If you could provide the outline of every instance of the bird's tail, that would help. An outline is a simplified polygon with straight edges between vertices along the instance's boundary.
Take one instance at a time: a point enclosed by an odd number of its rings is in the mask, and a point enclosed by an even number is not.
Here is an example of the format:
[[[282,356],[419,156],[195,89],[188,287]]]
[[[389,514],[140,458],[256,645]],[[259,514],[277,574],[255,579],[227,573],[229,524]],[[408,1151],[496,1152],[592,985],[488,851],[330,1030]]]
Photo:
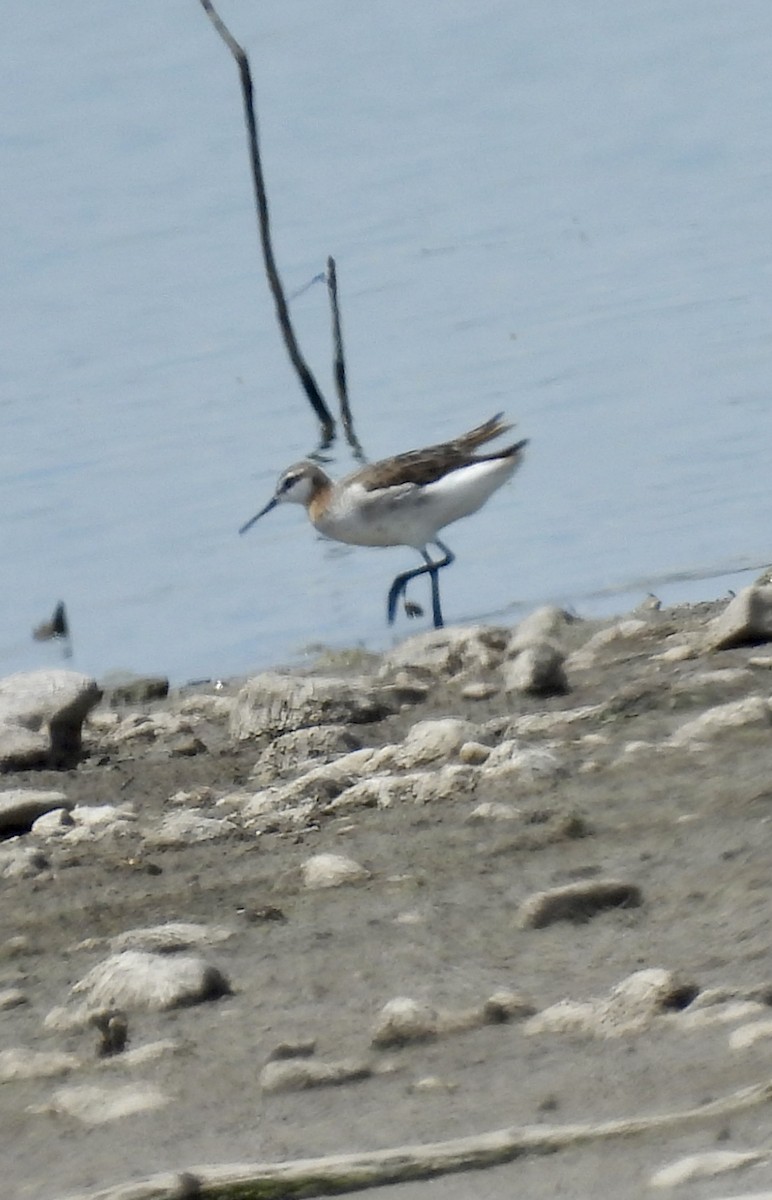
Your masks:
[[[470,451],[500,436],[512,428],[511,424],[506,423],[503,419],[504,413],[498,413],[487,421],[455,439],[456,445],[462,450]]]

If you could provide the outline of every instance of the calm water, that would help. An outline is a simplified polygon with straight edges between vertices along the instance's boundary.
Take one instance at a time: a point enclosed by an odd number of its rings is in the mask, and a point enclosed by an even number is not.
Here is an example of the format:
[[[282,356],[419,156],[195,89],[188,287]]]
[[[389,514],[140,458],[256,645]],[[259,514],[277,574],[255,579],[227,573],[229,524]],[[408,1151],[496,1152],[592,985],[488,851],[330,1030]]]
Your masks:
[[[252,54],[277,253],[290,292],[321,270],[328,252],[338,259],[351,390],[360,435],[371,458],[445,438],[504,408],[532,441],[524,470],[476,518],[447,532],[459,561],[443,580],[447,619],[517,618],[523,606],[556,599],[586,612],[622,607],[652,588],[668,600],[720,594],[736,572],[770,560],[770,447],[772,443],[772,8],[768,0],[586,1],[447,0],[439,6],[404,0],[223,0],[221,12]],[[280,343],[259,255],[235,65],[194,0],[147,5],[41,0],[6,5],[0,55],[2,198],[0,221],[0,482],[1,494],[0,672],[59,662],[57,646],[32,643],[29,630],[64,598],[74,627],[74,667],[100,675],[117,668],[168,672],[175,680],[233,674],[296,656],[311,642],[388,644],[384,595],[394,572],[414,564],[414,552],[352,550],[320,541],[296,508],[276,511],[241,540],[235,530],[270,497],[277,472],[315,446],[316,429]],[[331,396],[326,292],[316,286],[293,304],[300,339],[323,388]],[[332,472],[351,469],[345,447],[335,448]]]

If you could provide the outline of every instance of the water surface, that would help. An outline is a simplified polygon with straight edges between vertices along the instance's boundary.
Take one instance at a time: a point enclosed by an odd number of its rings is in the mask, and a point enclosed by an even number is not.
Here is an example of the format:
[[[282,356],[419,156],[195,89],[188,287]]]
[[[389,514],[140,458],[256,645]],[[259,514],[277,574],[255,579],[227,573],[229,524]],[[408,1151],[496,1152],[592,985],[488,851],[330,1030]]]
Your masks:
[[[442,579],[447,620],[515,619],[523,609],[553,599],[585,612],[622,607],[654,589],[667,601],[719,594],[769,559],[770,360],[772,229],[772,9],[766,1],[658,0],[622,8],[609,0],[526,6],[509,0],[451,0],[433,7],[400,0],[268,0],[260,5],[234,0],[220,8],[253,60],[277,254],[288,291],[301,287],[333,252],[338,262],[351,391],[360,436],[371,459],[442,439],[505,409],[531,443],[523,471],[475,517],[446,531],[459,561]],[[242,539],[235,530],[269,498],[279,470],[314,447],[317,431],[280,341],[260,262],[237,75],[231,59],[194,0],[150,6],[39,2],[9,6],[0,53],[0,146],[4,179],[0,237],[0,474],[4,586],[0,593],[0,670],[5,673],[58,661],[58,647],[32,642],[29,629],[65,599],[74,630],[74,667],[101,675],[114,668],[168,672],[175,680],[233,674],[296,656],[310,643],[388,645],[383,606],[390,578],[416,560],[412,550],[360,551],[320,541],[294,507],[274,512]],[[325,288],[316,287],[292,305],[301,342],[325,392],[332,396]],[[337,445],[329,467],[335,474],[352,469],[345,445]]]

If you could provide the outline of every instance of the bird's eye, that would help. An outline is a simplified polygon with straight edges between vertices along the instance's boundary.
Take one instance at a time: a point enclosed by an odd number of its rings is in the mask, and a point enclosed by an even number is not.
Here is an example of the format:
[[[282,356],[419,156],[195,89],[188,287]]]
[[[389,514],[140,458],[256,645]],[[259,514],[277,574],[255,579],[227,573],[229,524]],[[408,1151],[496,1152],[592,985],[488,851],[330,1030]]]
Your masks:
[[[289,491],[294,486],[298,479],[298,475],[291,475],[286,477],[285,477],[281,485],[280,490],[283,493]]]

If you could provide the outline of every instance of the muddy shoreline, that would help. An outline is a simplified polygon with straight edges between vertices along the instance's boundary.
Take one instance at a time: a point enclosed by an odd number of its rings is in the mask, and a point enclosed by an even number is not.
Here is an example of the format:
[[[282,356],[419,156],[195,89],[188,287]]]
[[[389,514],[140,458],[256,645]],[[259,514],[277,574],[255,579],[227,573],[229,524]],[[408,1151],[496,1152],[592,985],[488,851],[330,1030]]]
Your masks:
[[[431,650],[433,635],[406,642],[393,656],[327,655],[310,675],[366,684],[385,707],[378,719],[329,722],[344,730],[308,761],[274,728],[234,738],[234,711],[242,681],[214,689],[202,685],[139,704],[103,702],[84,726],[85,758],[74,770],[7,773],[0,787],[64,792],[70,812],[14,839],[38,847],[46,865],[2,879],[0,992],[18,994],[2,1013],[3,1048],[70,1055],[70,1067],[59,1074],[9,1078],[0,1089],[6,1197],[50,1200],[206,1163],[266,1162],[385,1149],[517,1126],[612,1120],[687,1109],[772,1078],[772,1035],[730,1036],[771,1016],[772,816],[772,651],[763,640],[710,651],[705,634],[725,606],[719,603],[660,610],[649,606],[619,621],[567,622],[543,640],[559,646],[568,690],[541,697],[505,685],[514,631],[477,637],[453,630],[454,652]],[[416,1200],[422,1197],[648,1195],[654,1172],[689,1153],[762,1149],[769,1142],[767,1105],[701,1124],[527,1157],[480,1173],[374,1189],[368,1195]],[[198,954],[228,981],[228,994],[159,1011],[131,1010],[127,1050],[104,1059],[95,1027],[45,1027],[51,1011],[74,1003],[70,988],[116,951],[116,937],[172,922],[202,926],[201,942],[169,954]],[[503,992],[527,1006],[511,1017],[378,1048],[372,1040],[384,1004],[408,996],[434,1014],[471,1012]],[[640,899],[528,927],[523,906],[537,893],[609,880],[637,889]],[[283,1048],[304,1046],[308,1062],[366,1062],[370,1072],[340,1084],[271,1091],[264,1070]],[[158,1106],[103,1121],[79,1116],[64,1093],[86,1085],[115,1092],[130,1085],[153,1089]],[[772,1187],[772,1165],[764,1156],[737,1175],[683,1183],[678,1195],[716,1197]],[[322,854],[343,856],[362,868],[360,877],[333,887],[308,887],[304,864]],[[629,1013],[611,995],[626,979],[661,970],[663,990]],[[86,828],[80,809],[114,808],[103,828]],[[561,1025],[550,1009],[564,1000],[587,1005]],[[160,1044],[167,1047],[133,1065],[127,1052]],[[335,779],[334,766],[343,760],[359,775]]]

